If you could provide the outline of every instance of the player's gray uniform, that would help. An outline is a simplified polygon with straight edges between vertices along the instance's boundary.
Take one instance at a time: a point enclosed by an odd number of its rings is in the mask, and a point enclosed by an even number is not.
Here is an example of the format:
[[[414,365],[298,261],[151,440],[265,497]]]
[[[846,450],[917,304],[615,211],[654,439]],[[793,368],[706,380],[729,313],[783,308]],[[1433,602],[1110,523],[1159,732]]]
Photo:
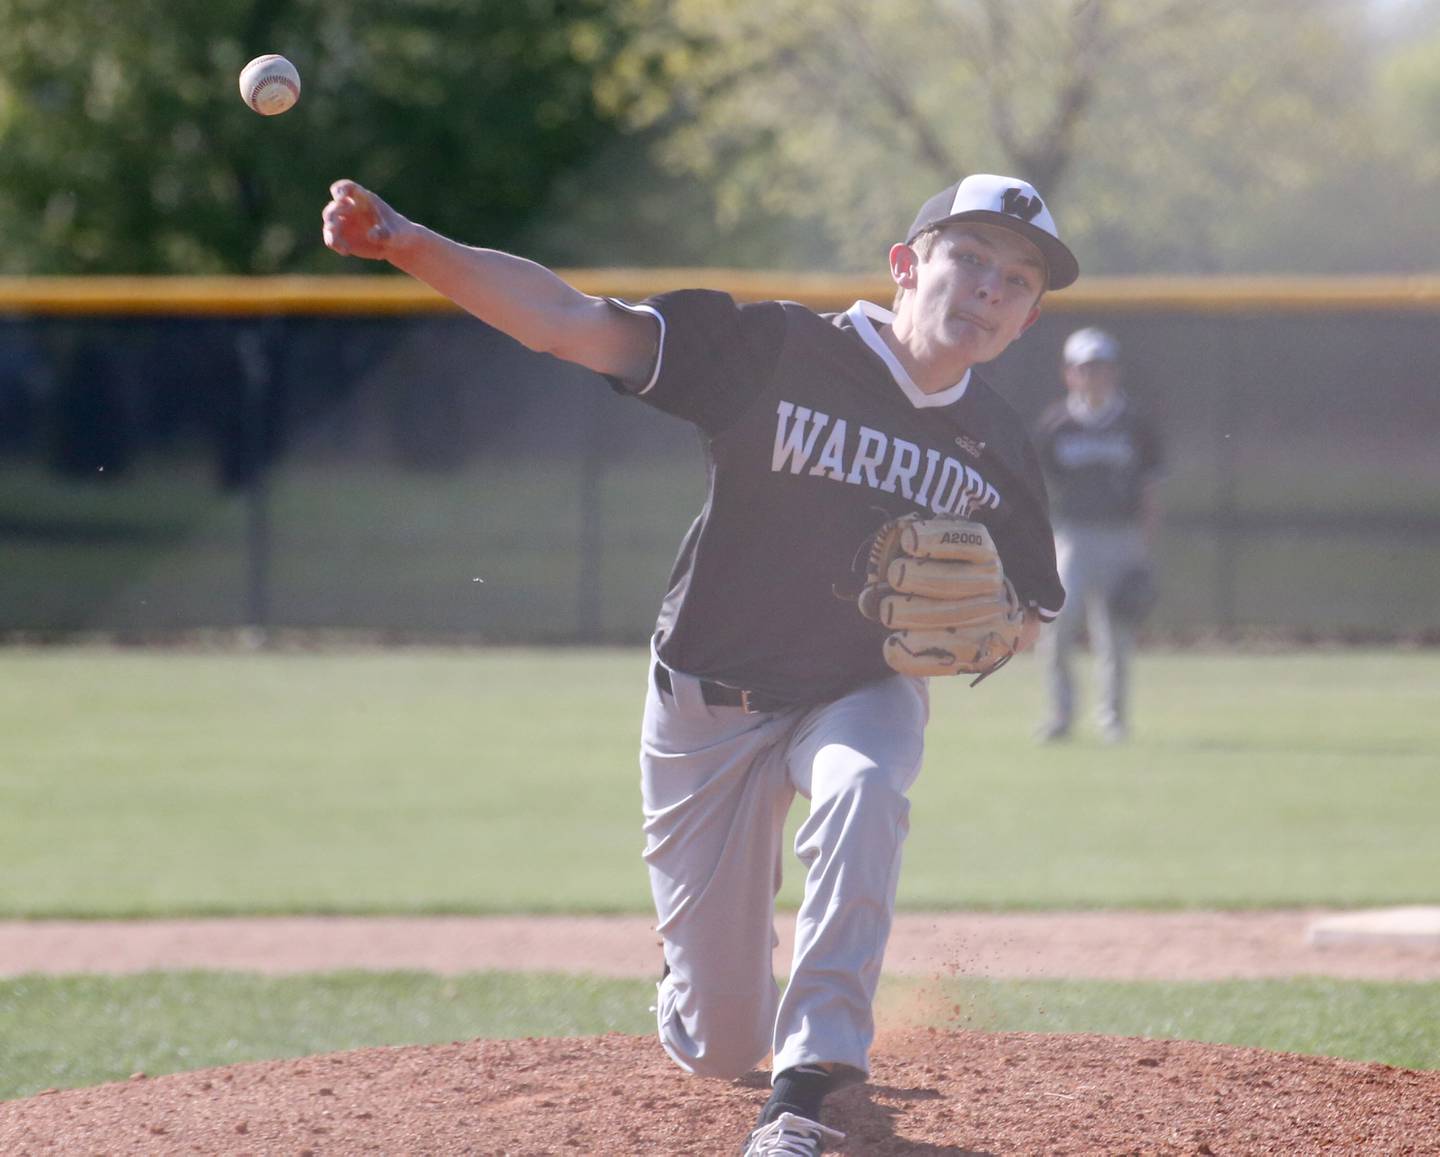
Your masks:
[[[803,1063],[837,1062],[864,1073],[873,1032],[871,1008],[889,932],[909,811],[906,793],[919,774],[928,701],[926,681],[895,676],[869,683],[832,702],[775,713],[747,714],[738,708],[707,706],[693,677],[671,672],[673,695],[658,691],[651,680],[644,724],[641,758],[647,861],[670,973],[658,992],[660,1041],[682,1068],[704,1075],[732,1077],[747,1071],[774,1049],[776,1072]],[[807,873],[788,985],[780,1001],[772,969],[774,894],[780,883],[782,830],[795,792],[810,800],[810,814],[797,833],[796,852]]]
[[[658,363],[650,381],[629,386],[642,400],[696,423],[708,452],[710,483],[706,506],[684,539],[657,625],[641,752],[647,860],[668,969],[657,998],[660,1040],[679,1065],[706,1076],[735,1077],[774,1053],[776,1072],[806,1062],[831,1062],[865,1075],[873,1029],[871,1005],[889,931],[909,810],[906,794],[919,772],[928,707],[926,681],[894,675],[881,656],[884,629],[860,616],[853,601],[857,548],[886,518],[921,509],[965,515],[987,523],[1021,599],[1050,619],[1062,603],[1039,464],[1016,414],[974,374],[938,396],[920,393],[874,328],[889,313],[864,303],[831,320],[789,302],[739,306],[723,294],[686,290],[627,307],[653,313],[662,329]],[[782,828],[796,791],[811,801],[795,847],[807,874],[790,981],[781,1000],[772,975],[773,904],[780,877]]]
[[[1143,490],[1157,479],[1163,466],[1158,435],[1121,390],[1108,403],[1092,413],[1072,394],[1048,407],[1037,428],[1036,443],[1053,497],[1057,563],[1068,601],[1054,626],[1043,635],[1039,648],[1046,672],[1051,713],[1044,734],[1063,735],[1072,723],[1075,701],[1071,664],[1082,626],[1087,626],[1096,666],[1096,718],[1103,735],[1121,739],[1128,728],[1129,670],[1134,630],[1111,613],[1110,595],[1125,572],[1147,563],[1147,549],[1140,522]]]

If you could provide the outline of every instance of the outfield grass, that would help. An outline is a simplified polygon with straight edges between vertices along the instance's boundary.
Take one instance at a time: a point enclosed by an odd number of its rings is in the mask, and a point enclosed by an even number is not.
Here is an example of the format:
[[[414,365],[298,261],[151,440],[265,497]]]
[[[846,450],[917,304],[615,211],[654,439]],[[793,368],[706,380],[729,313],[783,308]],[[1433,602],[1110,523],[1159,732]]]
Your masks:
[[[150,1075],[382,1045],[431,1044],[478,1037],[573,1036],[618,1031],[643,1034],[654,1026],[647,1006],[654,998],[654,984],[522,973],[478,973],[449,978],[418,972],[345,972],[274,978],[249,973],[197,972],[152,972],[129,976],[29,976],[0,982],[0,1099],[25,1096],[49,1087],[76,1087],[123,1079],[138,1071]]]
[[[648,902],[640,851],[635,743],[646,660],[642,651],[375,651],[298,654],[193,653],[75,649],[0,651],[0,914],[47,917],[289,912],[646,911]],[[1035,747],[1027,736],[1041,709],[1038,665],[1025,658],[973,691],[958,681],[936,683],[926,771],[916,788],[902,904],[920,907],[1272,906],[1433,902],[1440,858],[1433,820],[1440,810],[1440,655],[1356,652],[1294,655],[1143,654],[1136,675],[1137,742],[1117,751],[1082,736],[1066,747]],[[338,974],[276,979],[239,974],[187,973],[118,977],[27,977],[0,982],[0,1098],[162,1072],[381,1044],[429,1043],[474,1037],[650,1031],[650,983],[506,975]],[[880,1014],[952,1027],[1179,1037],[1440,1068],[1440,985],[1307,981],[1194,983],[887,981]]]
[[[1308,978],[1217,982],[1173,982],[954,980],[941,983],[936,990],[951,1003],[948,1015],[928,1019],[941,1027],[989,1031],[1023,1031],[1047,1033],[1088,1033],[1202,1041],[1430,1069],[1440,1068],[1440,983],[1386,983]]]
[[[478,973],[446,978],[422,973],[338,973],[271,979],[243,973],[186,972],[125,976],[27,977],[0,982],[0,1100],[26,1096],[47,1088],[75,1087],[150,1075],[382,1045],[442,1043],[460,1039],[653,1032],[653,983],[529,974]],[[988,1031],[1085,1032],[1199,1040],[1382,1062],[1416,1068],[1440,1068],[1440,984],[1379,984],[1322,980],[1168,984],[1093,982],[948,981],[930,986],[891,980],[882,986],[878,1015],[880,1025],[923,1024]]]
[[[636,741],[646,660],[642,651],[366,651],[350,653],[191,653],[74,648],[0,651],[0,915],[105,917],[237,913],[647,911],[649,898],[641,862]],[[1041,710],[1040,669],[1028,656],[974,690],[957,680],[936,682],[926,768],[916,789],[901,901],[906,908],[1247,907],[1435,902],[1440,870],[1440,653],[1303,653],[1291,655],[1143,654],[1136,672],[1137,741],[1113,750],[1082,736],[1066,747],[1036,747],[1027,737]],[[797,895],[793,860],[784,898]]]

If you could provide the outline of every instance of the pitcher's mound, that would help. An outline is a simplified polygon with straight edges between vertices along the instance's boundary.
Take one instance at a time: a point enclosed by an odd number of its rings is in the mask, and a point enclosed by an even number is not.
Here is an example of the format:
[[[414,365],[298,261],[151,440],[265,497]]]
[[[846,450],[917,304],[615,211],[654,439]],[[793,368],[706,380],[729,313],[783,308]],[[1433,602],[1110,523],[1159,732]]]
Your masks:
[[[735,1154],[767,1093],[764,1073],[735,1082],[705,1081],[681,1075],[651,1039],[614,1035],[596,1038],[472,1042],[443,1046],[375,1049],[181,1074],[48,1094],[0,1105],[0,1151],[13,1157],[58,1153],[229,1154],[308,1154],[661,1155]],[[872,1081],[832,1097],[825,1120],[850,1135],[843,1152],[854,1154],[1440,1154],[1440,1074],[1250,1049],[1126,1038],[921,1030],[884,1036],[876,1045]]]

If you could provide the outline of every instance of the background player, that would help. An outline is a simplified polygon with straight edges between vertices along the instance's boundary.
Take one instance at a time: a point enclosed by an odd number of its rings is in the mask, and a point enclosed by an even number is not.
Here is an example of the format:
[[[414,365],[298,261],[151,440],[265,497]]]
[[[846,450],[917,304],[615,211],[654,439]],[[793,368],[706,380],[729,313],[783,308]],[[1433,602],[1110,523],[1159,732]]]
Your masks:
[[[1135,624],[1121,611],[1117,595],[1132,595],[1148,574],[1161,520],[1156,486],[1162,467],[1162,447],[1157,433],[1121,388],[1120,350],[1115,338],[1101,329],[1085,328],[1070,334],[1063,348],[1063,377],[1067,395],[1043,412],[1035,436],[1053,502],[1059,570],[1067,593],[1066,606],[1040,646],[1047,675],[1050,713],[1037,734],[1044,743],[1065,739],[1071,730],[1075,705],[1071,660],[1082,626],[1086,626],[1096,662],[1097,723],[1106,742],[1123,742],[1129,733],[1128,674]]]
[[[696,424],[703,436],[710,464],[708,500],[681,545],[659,616],[648,678],[641,756],[647,861],[666,962],[656,1004],[661,1043],[690,1073],[739,1077],[774,1052],[772,1092],[745,1152],[811,1154],[841,1135],[819,1123],[822,1099],[836,1087],[865,1077],[873,1031],[872,1003],[891,922],[909,810],[907,792],[920,771],[928,681],[891,671],[881,653],[887,631],[835,596],[853,579],[857,549],[885,520],[919,511],[982,521],[1025,610],[1022,648],[1063,602],[1040,469],[1022,422],[971,368],[998,355],[1036,320],[1043,292],[1072,283],[1079,271],[1037,192],[1021,180],[979,174],[929,199],[888,261],[899,295],[893,312],[866,302],[828,318],[792,303],[739,304],[719,292],[681,291],[633,304],[585,296],[539,265],[498,251],[465,247],[411,222],[354,182],[338,181],[323,215],[325,243],[338,252],[388,260],[527,346],[590,367],[624,393]],[[781,998],[772,973],[773,913],[785,816],[797,792],[811,801],[795,845],[806,874],[789,982]]]

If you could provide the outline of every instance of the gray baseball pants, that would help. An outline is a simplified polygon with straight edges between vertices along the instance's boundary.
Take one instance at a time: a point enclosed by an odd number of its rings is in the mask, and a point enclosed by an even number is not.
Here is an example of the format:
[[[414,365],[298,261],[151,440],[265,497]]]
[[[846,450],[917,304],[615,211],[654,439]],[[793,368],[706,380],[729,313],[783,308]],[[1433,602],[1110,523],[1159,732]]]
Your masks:
[[[1096,673],[1096,719],[1102,731],[1114,735],[1123,734],[1128,724],[1129,667],[1134,631],[1111,616],[1108,597],[1117,579],[1129,568],[1145,561],[1146,552],[1140,528],[1132,525],[1068,525],[1055,527],[1057,566],[1067,599],[1056,622],[1042,634],[1039,649],[1047,674],[1051,714],[1048,726],[1058,731],[1068,730],[1073,720],[1075,697],[1071,666],[1082,625],[1087,627]]]
[[[773,1072],[807,1063],[836,1063],[868,1075],[868,1054],[874,1033],[872,1006],[893,914],[909,808],[907,792],[919,774],[928,709],[927,681],[895,675],[829,703],[764,715],[706,705],[696,679],[671,671],[672,693],[662,693],[651,677],[643,727],[641,759],[646,859],[669,972],[659,986],[657,1008],[660,1041],[679,1066],[695,1074],[735,1079],[774,1053]],[[806,873],[788,985],[781,997],[773,971],[775,897],[780,885],[785,817],[797,792],[809,800],[809,813],[796,835],[795,851]]]

